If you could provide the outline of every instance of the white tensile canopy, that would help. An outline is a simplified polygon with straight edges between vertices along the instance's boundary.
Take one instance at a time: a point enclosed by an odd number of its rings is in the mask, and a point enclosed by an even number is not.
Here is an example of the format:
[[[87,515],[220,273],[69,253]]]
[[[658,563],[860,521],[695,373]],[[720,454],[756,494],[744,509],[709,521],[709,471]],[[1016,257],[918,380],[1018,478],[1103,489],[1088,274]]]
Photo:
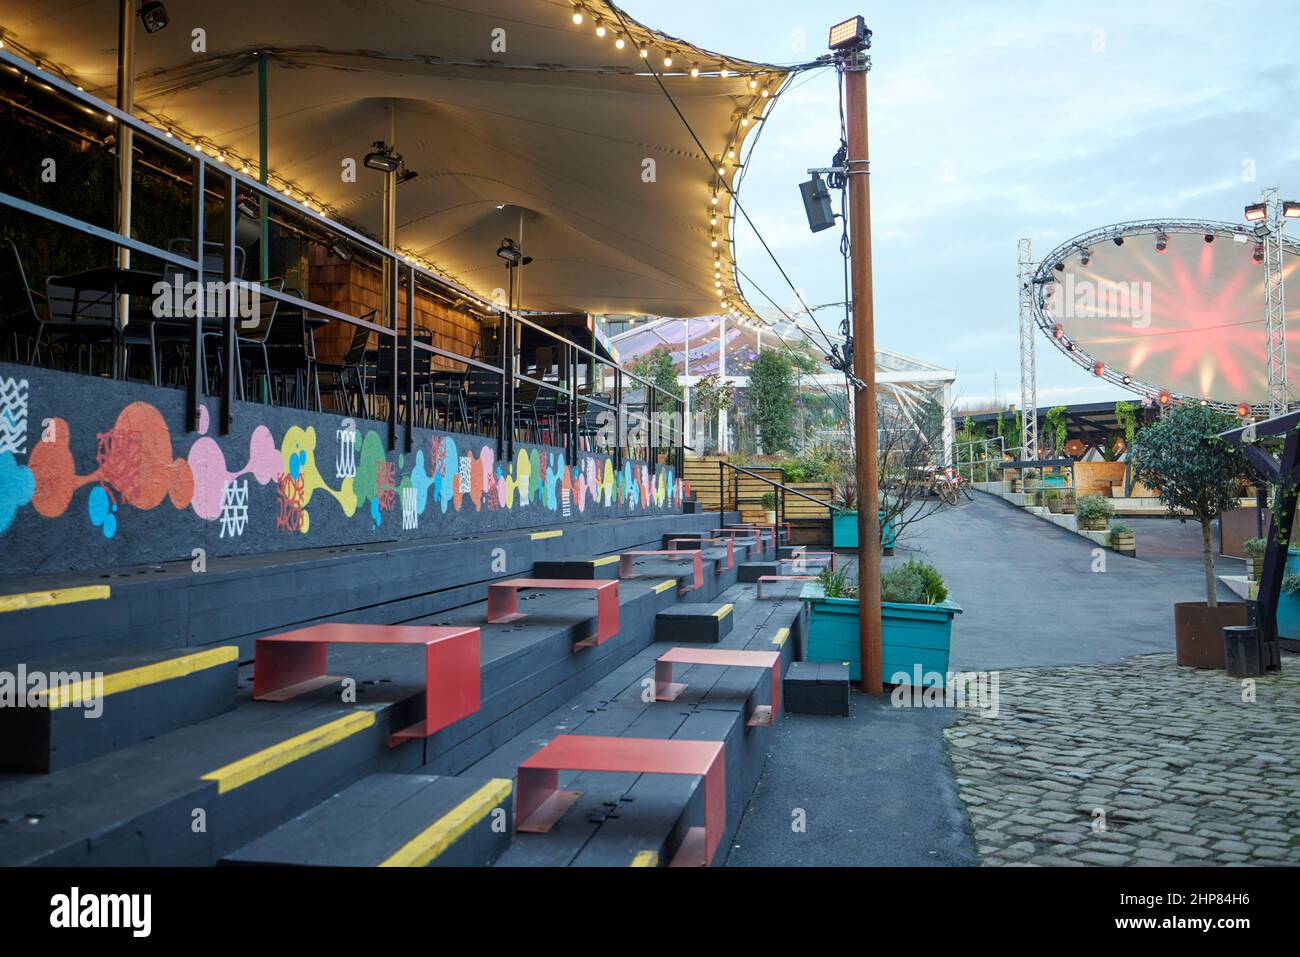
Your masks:
[[[689,316],[716,313],[722,300],[747,313],[732,270],[730,200],[717,172],[735,188],[745,143],[789,76],[786,69],[715,54],[648,30],[602,0],[584,1],[580,25],[568,0],[222,0],[166,0],[169,26],[151,35],[135,22],[136,114],[257,173],[259,146],[257,55],[266,55],[270,182],[378,236],[382,177],[361,165],[374,140],[392,142],[418,177],[397,187],[397,248],[489,299],[506,277],[495,251],[504,236],[517,238],[534,261],[524,272],[521,304],[525,309]],[[0,22],[6,36],[107,102],[116,98],[117,3],[77,0],[6,0]],[[646,65],[653,66],[708,154],[703,153]],[[345,182],[340,171],[348,158],[356,161],[356,182]],[[715,255],[721,259],[722,289],[715,287]]]

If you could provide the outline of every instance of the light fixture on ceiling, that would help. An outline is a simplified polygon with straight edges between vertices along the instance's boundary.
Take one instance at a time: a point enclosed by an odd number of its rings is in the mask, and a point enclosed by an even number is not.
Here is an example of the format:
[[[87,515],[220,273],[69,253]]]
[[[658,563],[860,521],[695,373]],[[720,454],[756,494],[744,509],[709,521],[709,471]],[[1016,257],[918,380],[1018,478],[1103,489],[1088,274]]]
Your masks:
[[[373,142],[375,149],[366,155],[363,162],[366,168],[387,173],[395,172],[402,166],[402,157],[395,152],[394,148],[381,141]]]
[[[149,0],[140,6],[137,14],[148,34],[154,34],[166,28],[169,23],[169,16],[164,4],[155,0]]]

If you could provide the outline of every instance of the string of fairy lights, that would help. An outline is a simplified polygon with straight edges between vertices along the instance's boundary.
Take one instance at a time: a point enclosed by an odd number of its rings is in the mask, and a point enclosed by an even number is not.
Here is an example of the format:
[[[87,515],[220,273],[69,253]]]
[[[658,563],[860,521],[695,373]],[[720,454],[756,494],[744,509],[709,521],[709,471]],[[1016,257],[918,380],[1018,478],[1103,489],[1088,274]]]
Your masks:
[[[734,217],[730,207],[737,175],[743,168],[738,153],[749,128],[763,120],[767,109],[776,99],[788,70],[772,66],[744,64],[704,52],[629,22],[611,8],[580,0],[572,4],[571,22],[575,26],[591,25],[596,38],[610,40],[616,50],[632,48],[661,76],[701,79],[744,79],[749,94],[734,110],[713,160],[713,174],[706,184],[702,231],[708,238],[708,256],[720,310],[732,320],[753,330],[771,328],[740,295],[735,256]],[[158,130],[163,136],[255,180],[260,178],[258,161],[205,135],[192,132],[166,116],[136,104],[135,115]],[[339,209],[305,187],[268,168],[265,185],[278,194],[278,200],[329,220],[344,221]],[[46,59],[23,45],[12,33],[0,29],[0,47],[84,92],[80,78],[67,68]],[[399,246],[393,251],[406,262],[439,277],[455,278],[416,251]],[[115,122],[112,114],[104,113],[104,122]],[[266,54],[248,53],[251,59]]]
[[[698,49],[674,42],[632,23],[615,10],[578,0],[572,3],[571,23],[576,27],[590,27],[596,38],[609,40],[616,50],[636,49],[641,59],[647,60],[647,69],[661,77],[700,79],[744,79],[749,89],[748,102],[738,103],[722,136],[722,144],[712,156],[713,173],[706,185],[703,233],[708,237],[708,257],[721,312],[734,322],[756,331],[769,327],[740,294],[736,272],[734,222],[729,203],[723,205],[723,194],[734,196],[733,182],[743,166],[737,154],[750,126],[764,120],[766,111],[775,100],[786,71],[767,66],[740,65],[724,58],[705,57]]]

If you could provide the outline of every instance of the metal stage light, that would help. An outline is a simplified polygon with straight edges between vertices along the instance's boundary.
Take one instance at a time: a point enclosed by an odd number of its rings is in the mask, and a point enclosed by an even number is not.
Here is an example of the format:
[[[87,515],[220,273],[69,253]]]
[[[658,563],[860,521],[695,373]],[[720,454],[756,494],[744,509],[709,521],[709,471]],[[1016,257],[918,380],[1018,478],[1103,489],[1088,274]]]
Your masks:
[[[159,32],[169,25],[169,16],[164,4],[155,0],[149,0],[142,4],[138,11],[138,15],[147,33],[152,34]]]
[[[1117,246],[1122,246],[1124,243],[1124,237],[1118,236],[1113,239],[1114,244]]]
[[[1206,245],[1214,242],[1215,238],[1214,234],[1208,233],[1203,236]]]
[[[1155,242],[1155,248],[1157,252],[1165,252],[1168,247],[1168,236],[1163,233],[1159,233]]]
[[[1286,218],[1300,218],[1300,202],[1292,201],[1284,201],[1282,205],[1282,215]]]
[[[1266,220],[1268,212],[1266,203],[1255,203],[1246,206],[1244,210],[1244,219],[1248,222],[1260,222]]]
[[[1086,267],[1090,265],[1091,259],[1091,251],[1088,247],[1082,250],[1080,258],[1081,265]]]
[[[381,172],[390,173],[396,172],[401,166],[403,161],[401,156],[395,153],[394,148],[381,141],[374,141],[375,150],[367,154],[364,159],[364,164],[367,168]]]
[[[503,238],[502,245],[496,250],[496,255],[504,261],[508,269],[512,269],[518,266],[525,266],[533,262],[532,257],[524,256],[512,238]]]
[[[1263,244],[1257,242],[1253,250],[1252,259],[1254,263],[1259,264],[1263,263],[1264,259],[1264,248]]]
[[[860,14],[850,19],[835,25],[829,30],[828,47],[832,50],[854,50],[870,48],[872,31],[867,28],[864,19]]]

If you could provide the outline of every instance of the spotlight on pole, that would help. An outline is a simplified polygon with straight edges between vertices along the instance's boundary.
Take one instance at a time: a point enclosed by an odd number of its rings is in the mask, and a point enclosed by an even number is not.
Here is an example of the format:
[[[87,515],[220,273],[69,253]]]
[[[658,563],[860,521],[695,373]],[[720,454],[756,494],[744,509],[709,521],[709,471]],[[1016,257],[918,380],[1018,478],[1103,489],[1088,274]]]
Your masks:
[[[869,48],[872,34],[871,30],[867,28],[863,16],[859,15],[835,25],[829,30],[828,47],[832,50],[856,50]]]
[[[1255,203],[1246,206],[1244,209],[1244,219],[1248,222],[1257,222],[1264,221],[1267,217],[1267,205],[1264,203]]]
[[[1124,385],[1130,385],[1132,381],[1131,376],[1127,375],[1122,376],[1122,381]]]
[[[1093,374],[1097,377],[1102,377],[1105,372],[1105,368],[1104,363],[1098,361],[1093,364]]]
[[[813,173],[810,180],[800,184],[800,188],[810,229],[813,233],[833,227],[835,217],[828,188],[818,173]]]
[[[1245,419],[1249,417],[1251,413],[1251,408],[1248,403],[1239,403],[1236,410],[1238,417]]]

